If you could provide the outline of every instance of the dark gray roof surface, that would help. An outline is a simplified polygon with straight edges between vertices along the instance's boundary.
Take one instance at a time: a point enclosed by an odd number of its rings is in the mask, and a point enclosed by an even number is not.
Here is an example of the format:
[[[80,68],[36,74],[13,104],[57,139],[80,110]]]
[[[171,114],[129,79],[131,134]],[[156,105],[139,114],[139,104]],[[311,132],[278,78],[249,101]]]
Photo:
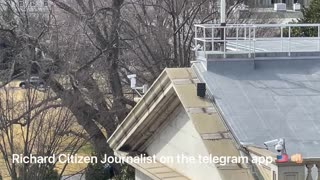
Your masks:
[[[253,67],[253,61],[217,61],[208,63],[208,71],[199,72],[213,95],[218,106],[221,110],[226,121],[239,141],[244,144],[251,143],[258,146],[262,146],[265,141],[283,137],[286,141],[287,150],[289,154],[300,153],[305,157],[320,157],[320,60],[280,60],[256,60]],[[196,66],[202,66],[198,62]]]

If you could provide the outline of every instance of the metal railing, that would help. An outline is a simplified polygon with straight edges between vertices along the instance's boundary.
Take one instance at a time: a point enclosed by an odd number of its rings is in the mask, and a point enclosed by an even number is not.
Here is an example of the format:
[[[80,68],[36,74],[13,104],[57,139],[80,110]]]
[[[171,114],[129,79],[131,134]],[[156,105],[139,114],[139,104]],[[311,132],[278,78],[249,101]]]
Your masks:
[[[266,53],[281,52],[285,53],[289,56],[294,52],[320,52],[320,24],[232,24],[224,26],[213,24],[197,24],[195,27],[195,50],[197,56],[203,56],[207,57],[208,54],[222,54],[225,59],[228,54],[247,54],[249,58],[255,57],[256,53],[262,52]]]

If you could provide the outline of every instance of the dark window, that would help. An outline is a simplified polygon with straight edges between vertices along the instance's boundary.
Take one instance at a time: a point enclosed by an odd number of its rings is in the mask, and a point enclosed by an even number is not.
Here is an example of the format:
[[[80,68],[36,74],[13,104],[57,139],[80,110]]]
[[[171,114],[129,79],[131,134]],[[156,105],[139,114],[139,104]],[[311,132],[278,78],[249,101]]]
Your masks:
[[[42,5],[47,6],[48,6],[48,0],[44,0],[44,4]]]
[[[280,3],[281,2],[282,3],[286,3],[286,0],[271,0],[271,4]]]

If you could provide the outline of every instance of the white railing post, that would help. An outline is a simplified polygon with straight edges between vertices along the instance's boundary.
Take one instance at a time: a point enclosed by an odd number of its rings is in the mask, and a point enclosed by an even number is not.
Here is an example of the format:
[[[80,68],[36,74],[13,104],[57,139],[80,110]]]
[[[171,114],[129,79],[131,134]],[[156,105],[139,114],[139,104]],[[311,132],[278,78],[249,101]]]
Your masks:
[[[207,28],[203,27],[203,34],[204,32],[203,36],[204,40],[203,43],[204,49],[203,47],[205,55],[206,53],[206,29]]]
[[[289,48],[288,56],[291,56],[291,26],[289,25],[288,39],[288,50]]]
[[[249,37],[249,58],[251,58],[251,27],[249,26],[248,28],[249,32],[248,37],[249,35],[248,39]]]
[[[307,171],[307,175],[306,180],[313,180],[312,175],[312,167],[314,166],[313,162],[312,164],[306,164]]]
[[[255,51],[256,47],[255,49],[256,34],[256,27],[253,27],[254,32],[253,37],[253,56],[255,59]]]
[[[214,27],[212,27],[212,51],[216,50],[214,48]]]
[[[281,24],[281,52],[283,52],[283,26]]]
[[[239,35],[239,31],[238,33],[239,29],[239,27],[237,24],[236,29],[236,51],[238,51],[238,42],[239,36],[238,38]]]
[[[226,26],[223,26],[224,30],[224,36],[223,40],[224,42],[224,58],[226,58]]]
[[[316,165],[317,169],[317,180],[320,180],[320,165],[319,161]]]
[[[320,25],[318,25],[318,49],[320,52]]]
[[[246,33],[247,35],[246,29],[247,29],[245,25],[244,27],[244,38],[246,41]]]

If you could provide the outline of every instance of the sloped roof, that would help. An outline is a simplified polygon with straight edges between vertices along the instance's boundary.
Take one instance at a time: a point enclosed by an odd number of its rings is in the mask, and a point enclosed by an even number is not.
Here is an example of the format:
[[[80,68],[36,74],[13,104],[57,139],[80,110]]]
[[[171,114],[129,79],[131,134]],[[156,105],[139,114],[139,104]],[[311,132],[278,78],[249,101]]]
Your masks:
[[[201,64],[197,64],[194,66],[201,77],[207,84],[210,91],[213,95],[216,103],[222,113],[225,120],[236,137],[241,144],[251,144],[262,147],[264,142],[270,140],[283,137],[286,141],[286,147],[289,154],[300,153],[306,158],[320,157],[320,59],[293,59],[289,60],[281,59],[273,60],[258,60],[220,61],[216,61],[208,62],[207,71],[204,71]]]
[[[132,110],[126,118],[108,140],[109,146],[116,151],[137,152],[146,150],[145,145],[147,141],[165,121],[169,119],[168,117],[180,103],[183,106],[199,134],[202,138],[209,154],[216,156],[240,156],[240,152],[232,136],[223,122],[220,115],[211,99],[198,97],[196,91],[196,83],[199,82],[198,78],[191,68],[174,68],[170,69],[165,69],[162,73],[139,102]],[[232,164],[229,166],[216,166],[224,180],[225,179],[229,180],[236,179],[245,179],[249,180],[253,178],[248,168],[242,164]]]

